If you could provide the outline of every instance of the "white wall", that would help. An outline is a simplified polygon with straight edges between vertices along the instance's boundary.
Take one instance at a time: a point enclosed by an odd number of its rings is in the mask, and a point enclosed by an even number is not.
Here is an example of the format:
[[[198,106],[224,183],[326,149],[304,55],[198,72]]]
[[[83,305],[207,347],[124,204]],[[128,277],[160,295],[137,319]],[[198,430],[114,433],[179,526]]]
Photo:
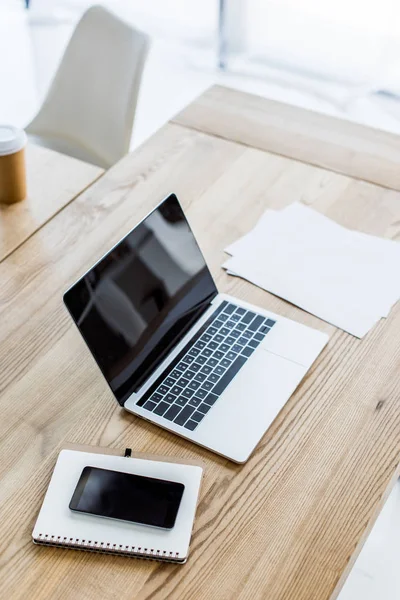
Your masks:
[[[387,85],[400,88],[400,3],[396,0],[279,0],[247,0],[247,29],[248,49],[251,53],[271,62],[310,72],[323,77],[336,79],[344,82],[372,87]]]

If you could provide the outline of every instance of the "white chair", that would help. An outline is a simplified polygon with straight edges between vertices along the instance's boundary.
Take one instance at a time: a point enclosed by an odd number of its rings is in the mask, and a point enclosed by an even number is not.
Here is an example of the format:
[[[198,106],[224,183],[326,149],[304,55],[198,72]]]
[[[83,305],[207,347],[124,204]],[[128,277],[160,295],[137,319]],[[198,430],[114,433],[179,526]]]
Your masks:
[[[83,15],[74,32],[47,95],[38,114],[26,128],[29,138],[35,143],[106,168],[110,167],[129,151],[130,142],[138,94],[144,66],[149,47],[149,36],[133,28],[102,7],[94,5]]]

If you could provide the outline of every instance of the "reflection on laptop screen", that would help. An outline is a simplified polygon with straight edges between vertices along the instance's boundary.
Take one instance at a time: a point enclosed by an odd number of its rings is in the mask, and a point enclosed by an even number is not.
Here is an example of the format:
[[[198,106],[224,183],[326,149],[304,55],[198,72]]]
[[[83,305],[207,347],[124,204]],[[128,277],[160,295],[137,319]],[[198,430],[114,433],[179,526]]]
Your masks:
[[[218,292],[198,246],[176,197],[172,194],[148,216],[65,294],[64,300],[73,318],[117,399],[122,404],[147,378],[205,309]]]

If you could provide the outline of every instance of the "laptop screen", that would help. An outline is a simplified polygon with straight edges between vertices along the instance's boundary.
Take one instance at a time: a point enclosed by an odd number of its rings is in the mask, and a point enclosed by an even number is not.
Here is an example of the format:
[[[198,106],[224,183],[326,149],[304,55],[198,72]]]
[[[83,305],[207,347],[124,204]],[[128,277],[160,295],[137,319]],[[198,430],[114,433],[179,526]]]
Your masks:
[[[106,255],[64,295],[64,301],[74,320],[118,401],[122,406],[130,395],[138,389],[199,317],[217,293],[215,284],[175,194],[166,199]]]

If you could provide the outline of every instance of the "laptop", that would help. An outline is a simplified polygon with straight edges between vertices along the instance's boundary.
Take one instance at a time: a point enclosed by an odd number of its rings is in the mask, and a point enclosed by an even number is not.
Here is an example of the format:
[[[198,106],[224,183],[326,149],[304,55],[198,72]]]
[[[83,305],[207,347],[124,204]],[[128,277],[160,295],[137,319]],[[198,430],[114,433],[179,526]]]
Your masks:
[[[119,404],[130,412],[238,463],[244,463],[298,385],[326,344],[328,335],[218,291],[204,258],[176,196],[172,194],[165,199],[64,294],[65,304]]]

